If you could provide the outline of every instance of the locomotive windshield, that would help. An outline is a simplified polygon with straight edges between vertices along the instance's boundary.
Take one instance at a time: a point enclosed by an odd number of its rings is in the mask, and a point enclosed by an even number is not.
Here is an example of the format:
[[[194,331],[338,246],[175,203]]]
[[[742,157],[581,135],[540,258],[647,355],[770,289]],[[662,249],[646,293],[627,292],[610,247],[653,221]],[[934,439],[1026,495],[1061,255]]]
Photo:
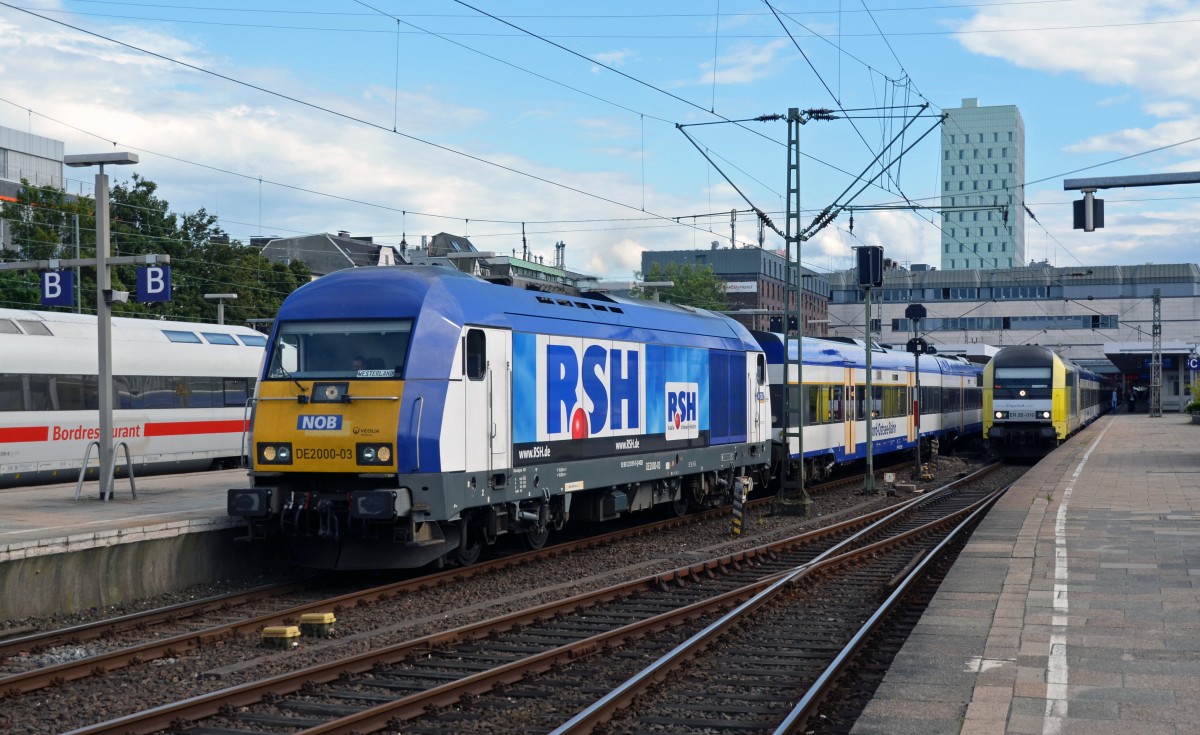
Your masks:
[[[403,377],[412,324],[412,320],[389,320],[371,322],[353,321],[289,322],[281,324],[276,342],[272,345],[267,380],[343,378],[348,379],[399,379]]]
[[[996,367],[994,374],[994,390],[993,395],[995,399],[1008,398],[1050,398],[1052,394],[1052,366],[1043,367]]]

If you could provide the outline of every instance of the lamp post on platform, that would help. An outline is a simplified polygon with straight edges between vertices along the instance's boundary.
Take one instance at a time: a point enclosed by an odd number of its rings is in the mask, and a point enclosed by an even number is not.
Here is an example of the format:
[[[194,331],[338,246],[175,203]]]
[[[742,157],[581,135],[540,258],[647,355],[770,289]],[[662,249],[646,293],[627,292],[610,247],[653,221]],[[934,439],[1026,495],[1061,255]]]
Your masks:
[[[224,324],[224,304],[225,300],[235,300],[239,297],[234,293],[207,293],[202,296],[207,300],[217,300],[217,322],[220,326]]]
[[[100,493],[103,499],[111,498],[115,456],[113,452],[113,395],[111,305],[115,302],[125,303],[129,297],[127,292],[113,292],[111,285],[111,270],[108,259],[111,254],[110,245],[109,198],[108,177],[104,170],[104,165],[125,165],[139,163],[138,155],[131,152],[112,152],[108,153],[66,155],[63,164],[72,167],[100,166],[95,176],[96,264],[96,300],[98,331],[98,378]]]

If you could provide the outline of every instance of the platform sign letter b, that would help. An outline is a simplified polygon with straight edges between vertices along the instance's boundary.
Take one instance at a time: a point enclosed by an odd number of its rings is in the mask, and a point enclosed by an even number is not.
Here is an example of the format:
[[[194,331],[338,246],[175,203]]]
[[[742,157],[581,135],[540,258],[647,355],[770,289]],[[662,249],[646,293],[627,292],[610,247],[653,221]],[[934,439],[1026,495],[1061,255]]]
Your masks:
[[[171,291],[170,270],[169,266],[145,266],[137,269],[138,302],[158,302],[171,300]]]
[[[42,271],[41,276],[41,305],[46,306],[72,306],[74,302],[74,271]]]

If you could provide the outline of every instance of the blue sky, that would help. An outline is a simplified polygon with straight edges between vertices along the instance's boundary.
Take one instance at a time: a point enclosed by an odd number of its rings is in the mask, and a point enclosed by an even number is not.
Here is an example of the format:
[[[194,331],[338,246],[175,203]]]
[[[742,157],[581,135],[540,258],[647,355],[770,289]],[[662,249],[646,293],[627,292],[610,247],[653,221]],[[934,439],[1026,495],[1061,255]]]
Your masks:
[[[930,108],[907,129],[905,147],[927,133],[892,169],[888,188],[869,187],[850,204],[939,203],[938,113],[974,96],[981,105],[1018,105],[1026,125],[1026,204],[1038,221],[1026,220],[1026,257],[1062,266],[1194,262],[1200,222],[1200,187],[1109,189],[1105,229],[1089,234],[1071,230],[1070,203],[1078,194],[1062,191],[1062,178],[1200,170],[1200,53],[1200,2],[1080,0],[950,2],[942,0],[735,0],[583,3],[386,0],[272,3],[260,0],[92,1],[0,0],[0,125],[66,141],[68,154],[128,148],[142,154],[137,172],[154,181],[177,212],[207,209],[234,238],[346,231],[390,244],[444,231],[468,235],[481,250],[520,253],[522,221],[532,251],[552,260],[555,241],[565,240],[567,267],[605,277],[624,278],[639,268],[641,251],[729,245],[731,209],[738,209],[735,238],[756,245],[759,231],[746,203],[675,126],[786,113],[788,107],[857,110],[836,121],[812,121],[801,129],[801,198],[804,220],[859,186],[854,180],[921,103]],[[692,126],[688,132],[752,203],[782,228],[786,167],[784,122]],[[865,211],[841,216],[804,245],[804,262],[820,272],[849,267],[854,245],[883,244],[886,255],[906,263],[938,263],[939,233],[930,212]],[[764,244],[777,249],[782,239],[768,230]],[[68,172],[89,188],[91,176]]]

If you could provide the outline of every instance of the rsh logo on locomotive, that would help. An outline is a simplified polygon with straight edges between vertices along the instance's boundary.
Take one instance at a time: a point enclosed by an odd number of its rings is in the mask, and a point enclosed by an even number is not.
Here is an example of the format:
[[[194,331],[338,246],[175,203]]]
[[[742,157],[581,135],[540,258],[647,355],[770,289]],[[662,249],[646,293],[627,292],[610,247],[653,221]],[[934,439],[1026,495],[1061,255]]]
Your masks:
[[[308,431],[340,431],[342,428],[342,421],[343,417],[340,415],[300,415],[297,421],[297,430]]]
[[[544,350],[545,406],[542,429],[547,440],[580,439],[601,435],[612,436],[642,433],[641,383],[644,361],[640,345],[630,344],[621,348],[610,348],[594,343],[582,347],[581,356],[572,345],[547,342]]]
[[[699,387],[697,383],[665,382],[666,402],[666,423],[665,436],[666,440],[689,439],[699,437]]]

